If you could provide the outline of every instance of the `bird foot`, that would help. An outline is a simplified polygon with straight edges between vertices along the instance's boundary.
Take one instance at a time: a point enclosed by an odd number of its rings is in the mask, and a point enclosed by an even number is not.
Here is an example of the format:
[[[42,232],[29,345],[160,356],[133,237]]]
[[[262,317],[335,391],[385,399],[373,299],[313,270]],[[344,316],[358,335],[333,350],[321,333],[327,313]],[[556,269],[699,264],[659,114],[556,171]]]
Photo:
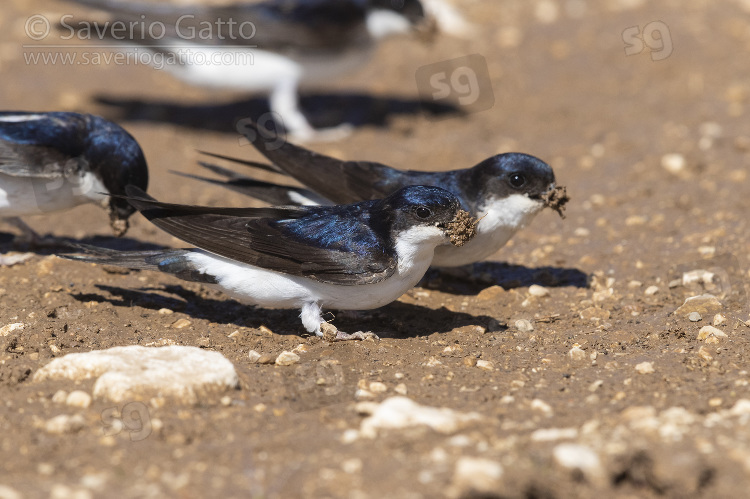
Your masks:
[[[323,322],[320,326],[320,330],[325,341],[332,342],[336,341],[365,340],[375,341],[380,339],[377,335],[371,332],[364,332],[360,331],[353,333],[346,333],[337,329],[336,327],[329,323]]]

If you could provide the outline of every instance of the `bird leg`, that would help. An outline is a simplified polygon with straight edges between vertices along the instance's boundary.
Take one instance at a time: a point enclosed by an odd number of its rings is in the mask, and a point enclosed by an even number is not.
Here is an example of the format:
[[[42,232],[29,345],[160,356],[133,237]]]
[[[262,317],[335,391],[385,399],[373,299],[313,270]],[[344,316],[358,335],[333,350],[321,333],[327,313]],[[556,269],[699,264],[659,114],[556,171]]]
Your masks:
[[[270,106],[273,114],[278,115],[281,119],[279,120],[288,133],[291,139],[297,142],[328,142],[341,140],[351,134],[352,126],[348,124],[344,124],[337,127],[322,129],[314,129],[307,120],[299,107],[297,81],[292,82],[285,82],[277,86],[270,95]]]

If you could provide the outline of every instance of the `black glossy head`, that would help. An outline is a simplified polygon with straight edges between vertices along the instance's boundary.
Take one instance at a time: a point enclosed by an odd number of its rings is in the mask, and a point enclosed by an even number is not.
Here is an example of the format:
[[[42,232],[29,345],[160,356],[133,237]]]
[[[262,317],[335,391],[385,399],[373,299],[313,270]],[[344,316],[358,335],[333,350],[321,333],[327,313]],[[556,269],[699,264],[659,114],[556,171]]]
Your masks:
[[[459,199],[452,193],[439,187],[425,186],[409,186],[402,188],[375,204],[376,210],[382,213],[382,222],[389,224],[392,233],[397,233],[417,226],[443,228],[455,218],[460,208]]]
[[[85,155],[91,169],[101,180],[110,195],[125,195],[125,186],[134,185],[146,191],[148,184],[148,167],[142,151],[136,140],[125,130],[113,123],[96,116],[90,116],[89,131],[86,144]],[[123,235],[128,227],[127,219],[136,211],[125,199],[112,197],[109,202],[110,223],[117,236]]]
[[[526,195],[531,198],[541,200],[544,193],[555,186],[555,177],[552,168],[546,163],[535,157],[521,153],[506,153],[494,156],[483,161],[470,170],[473,188],[482,198],[505,197],[515,194]]]

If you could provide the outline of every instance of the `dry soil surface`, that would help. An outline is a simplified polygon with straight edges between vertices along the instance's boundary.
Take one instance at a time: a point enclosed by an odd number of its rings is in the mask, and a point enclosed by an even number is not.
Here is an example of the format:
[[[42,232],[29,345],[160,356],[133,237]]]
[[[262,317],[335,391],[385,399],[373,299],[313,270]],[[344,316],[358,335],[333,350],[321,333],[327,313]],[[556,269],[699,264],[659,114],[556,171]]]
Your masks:
[[[302,106],[316,125],[356,124],[349,139],[310,147],[341,158],[375,160],[403,168],[441,170],[468,167],[495,153],[521,150],[548,161],[571,197],[565,221],[547,209],[492,259],[473,268],[474,283],[446,273],[434,273],[391,306],[359,314],[334,312],[338,328],[375,330],[381,341],[329,343],[304,334],[296,311],[245,307],[205,287],[157,273],[126,271],[58,259],[46,250],[0,273],[0,497],[516,497],[743,497],[750,486],[750,378],[748,360],[749,202],[750,6],[747,1],[538,0],[456,1],[474,27],[467,39],[442,37],[430,45],[411,39],[389,40],[363,70],[305,92]],[[171,202],[239,206],[252,203],[238,194],[172,175],[170,169],[198,173],[199,149],[260,160],[233,129],[235,121],[265,112],[264,100],[246,95],[189,88],[165,73],[141,65],[30,63],[28,53],[80,53],[87,49],[38,48],[37,44],[68,44],[56,34],[37,42],[25,35],[30,16],[88,18],[90,11],[53,0],[5,0],[0,16],[0,108],[92,112],[118,121],[140,141],[151,167],[151,194]],[[56,357],[117,346],[188,345],[220,353],[235,365],[239,388],[208,395],[191,405],[160,396],[117,403],[72,392],[92,394],[94,381],[33,381],[36,372]],[[472,54],[484,56],[488,70],[482,111],[422,106],[415,75],[420,67]],[[122,249],[182,245],[136,215],[125,240],[112,239],[104,213],[87,205],[63,214],[27,219],[38,231]],[[447,426],[402,425],[372,429],[381,402],[399,396],[466,416]],[[251,360],[251,349],[268,359],[295,348],[300,361],[286,367]],[[708,293],[717,297],[700,306],[678,310],[688,297]],[[11,251],[11,228],[3,228],[0,251]]]

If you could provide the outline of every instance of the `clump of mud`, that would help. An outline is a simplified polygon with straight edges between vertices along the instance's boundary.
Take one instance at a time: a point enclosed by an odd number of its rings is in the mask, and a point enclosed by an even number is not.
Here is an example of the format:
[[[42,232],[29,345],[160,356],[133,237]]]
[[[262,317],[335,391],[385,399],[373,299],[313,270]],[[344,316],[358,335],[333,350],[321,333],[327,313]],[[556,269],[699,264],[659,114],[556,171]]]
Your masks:
[[[450,236],[450,242],[454,245],[459,247],[464,245],[468,241],[476,235],[476,226],[479,220],[471,216],[467,211],[459,210],[453,220],[447,224],[447,229],[446,233]]]
[[[565,216],[564,211],[565,205],[570,199],[564,186],[558,186],[547,191],[541,196],[546,206],[557,212],[564,220]]]

